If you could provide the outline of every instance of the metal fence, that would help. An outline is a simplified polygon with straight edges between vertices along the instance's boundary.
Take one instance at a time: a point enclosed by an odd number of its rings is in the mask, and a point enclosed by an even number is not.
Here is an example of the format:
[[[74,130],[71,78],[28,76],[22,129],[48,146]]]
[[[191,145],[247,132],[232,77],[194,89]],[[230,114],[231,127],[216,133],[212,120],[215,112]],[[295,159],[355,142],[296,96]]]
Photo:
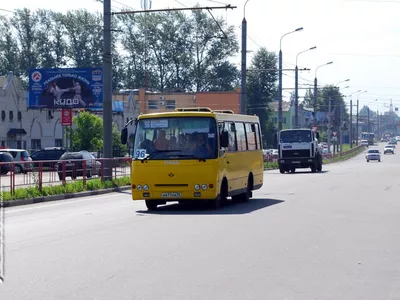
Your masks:
[[[24,162],[0,163],[0,170],[8,170],[7,174],[0,173],[0,186],[2,186],[4,191],[11,191],[13,194],[17,188],[37,187],[41,192],[44,186],[66,185],[67,182],[73,182],[80,179],[85,186],[88,180],[97,179],[105,180],[105,174],[108,174],[107,170],[111,170],[111,179],[113,179],[130,176],[131,157],[121,157],[108,159],[104,158],[99,158],[95,160],[85,160],[81,159],[57,161],[38,161]],[[18,174],[14,172],[16,165],[22,165],[27,172]]]

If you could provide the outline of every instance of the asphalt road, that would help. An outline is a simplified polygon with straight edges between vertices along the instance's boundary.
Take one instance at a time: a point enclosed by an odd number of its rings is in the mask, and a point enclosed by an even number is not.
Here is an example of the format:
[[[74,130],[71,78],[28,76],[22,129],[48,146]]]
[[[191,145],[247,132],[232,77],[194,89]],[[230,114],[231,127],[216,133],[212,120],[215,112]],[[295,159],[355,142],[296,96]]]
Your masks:
[[[281,174],[277,171],[266,172],[264,189],[254,193],[254,199],[245,204],[229,205],[217,211],[181,207],[172,203],[153,213],[148,213],[143,202],[131,202],[129,193],[118,193],[74,200],[6,209],[6,254],[5,283],[0,286],[0,299],[14,300],[113,299],[166,299],[271,300],[290,299],[369,299],[373,300],[400,299],[400,154],[383,156],[383,161],[366,163],[363,155],[342,163],[326,165],[323,173],[308,173]]]

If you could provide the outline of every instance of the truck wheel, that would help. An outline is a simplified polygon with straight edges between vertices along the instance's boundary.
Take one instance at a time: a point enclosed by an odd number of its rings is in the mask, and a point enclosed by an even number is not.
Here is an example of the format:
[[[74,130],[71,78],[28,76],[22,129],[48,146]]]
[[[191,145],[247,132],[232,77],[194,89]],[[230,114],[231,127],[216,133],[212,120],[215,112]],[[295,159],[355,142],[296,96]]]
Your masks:
[[[290,171],[291,173],[295,173],[296,168],[295,170],[295,168],[291,168]]]
[[[281,174],[284,174],[285,173],[285,169],[282,167],[280,167],[279,170]]]

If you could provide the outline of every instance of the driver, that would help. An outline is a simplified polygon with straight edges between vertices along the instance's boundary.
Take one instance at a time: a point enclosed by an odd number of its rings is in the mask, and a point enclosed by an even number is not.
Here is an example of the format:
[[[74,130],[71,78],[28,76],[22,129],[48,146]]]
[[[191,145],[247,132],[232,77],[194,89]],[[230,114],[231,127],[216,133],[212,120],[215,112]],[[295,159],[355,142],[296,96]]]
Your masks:
[[[168,150],[169,146],[169,141],[166,137],[166,131],[164,130],[160,130],[158,134],[158,136],[154,142],[154,145],[157,150]]]

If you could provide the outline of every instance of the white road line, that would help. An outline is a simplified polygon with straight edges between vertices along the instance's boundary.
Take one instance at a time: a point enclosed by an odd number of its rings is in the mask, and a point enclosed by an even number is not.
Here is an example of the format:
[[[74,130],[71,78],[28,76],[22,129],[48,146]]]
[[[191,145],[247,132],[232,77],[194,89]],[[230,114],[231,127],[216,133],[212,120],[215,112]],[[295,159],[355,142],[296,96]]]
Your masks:
[[[34,207],[30,207],[18,209],[16,209],[8,210],[11,208],[6,208],[5,211],[6,214],[10,214],[12,213],[30,210],[46,208],[47,207],[52,207],[57,206],[70,204],[80,202],[91,200],[105,199],[106,198],[121,196],[120,194],[106,194],[108,195],[100,196],[96,196],[84,197],[84,199],[74,200],[73,198],[71,199],[61,200],[59,201],[63,201],[61,203],[57,203],[45,205],[39,205]],[[31,204],[26,204],[29,205],[33,205]],[[42,203],[38,203],[36,204],[40,204]]]

